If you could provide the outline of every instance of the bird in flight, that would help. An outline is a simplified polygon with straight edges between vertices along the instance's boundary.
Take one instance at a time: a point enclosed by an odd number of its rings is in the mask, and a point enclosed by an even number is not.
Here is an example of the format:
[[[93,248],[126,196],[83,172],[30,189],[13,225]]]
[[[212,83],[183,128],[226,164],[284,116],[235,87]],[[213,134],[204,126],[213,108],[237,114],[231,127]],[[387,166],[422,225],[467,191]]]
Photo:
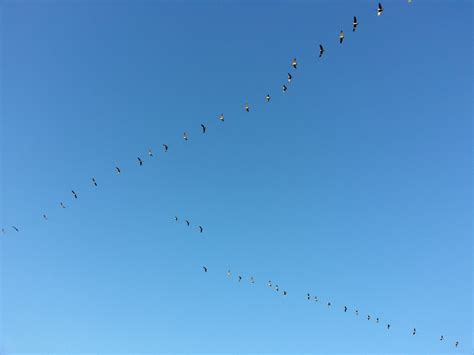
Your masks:
[[[390,327],[390,324],[387,324],[387,328],[389,331]]]
[[[283,291],[283,295],[286,296],[287,295],[287,291]]]
[[[64,202],[60,202],[60,207],[64,209],[65,208],[67,207],[62,203]]]
[[[46,220],[48,220],[48,218],[46,214],[43,214],[43,218]]]
[[[357,309],[355,312],[356,316],[358,316],[359,312]]]
[[[164,144],[163,145],[165,152],[169,151],[168,150],[168,145]]]
[[[95,179],[93,176],[92,181],[93,184],[96,188],[97,186],[97,184]]]
[[[118,167],[116,167],[117,174],[121,174],[121,169]]]
[[[316,296],[314,298],[316,303],[317,301],[318,303],[318,297]]]
[[[353,32],[355,32],[357,28],[358,24],[358,22],[356,16],[354,16],[353,21]]]
[[[377,16],[380,16],[384,10],[382,5],[379,1],[377,11]]]
[[[206,266],[203,266],[204,273],[205,271],[207,273],[208,270]]]
[[[248,101],[245,105],[245,111],[248,112],[249,112],[249,106]]]
[[[342,44],[344,39],[344,33],[341,29],[339,36],[339,40],[340,44]]]
[[[253,275],[250,279],[250,281],[253,285],[255,282]]]
[[[140,157],[137,157],[137,159],[139,163],[140,166],[144,165],[143,164],[143,162]]]
[[[459,344],[459,341],[456,341],[455,344],[456,349],[457,348]]]
[[[188,139],[187,134],[185,131],[183,134],[183,138],[186,142]]]
[[[441,334],[440,341],[443,341],[444,340],[444,336],[442,335]]]
[[[344,306],[344,312],[347,312],[348,309],[347,306]]]
[[[190,226],[190,222],[187,220],[185,220],[186,223],[188,227]]]
[[[224,122],[224,114],[220,114],[219,116],[219,120],[222,122]]]
[[[284,85],[282,87],[283,92],[286,92],[287,91],[287,87],[288,86]]]
[[[327,305],[329,308],[331,306],[331,302],[328,302]]]
[[[290,83],[292,79],[292,75],[289,73],[287,73],[287,79],[289,83]]]
[[[310,297],[310,293],[307,293],[307,299],[310,300],[311,296]]]
[[[323,47],[321,43],[319,46],[319,57],[321,58],[323,55],[325,51],[324,47]]]
[[[242,278],[243,277],[239,275],[238,278],[238,282],[241,282]]]
[[[17,232],[19,232],[19,229],[17,227],[13,226],[11,227]]]
[[[270,102],[271,97],[270,96],[268,93],[265,98],[267,102]]]
[[[279,290],[279,286],[277,284],[275,287],[276,292],[280,291]]]
[[[148,155],[151,157],[153,157],[153,154],[152,149],[149,149],[148,151]]]
[[[294,59],[293,59],[291,64],[294,69],[297,69],[297,61],[295,57]]]
[[[1,229],[2,233],[2,234],[6,234],[5,229],[3,228]]]
[[[74,190],[71,190],[72,193],[74,198],[77,199],[77,195]]]
[[[203,228],[204,227],[200,226],[199,225],[200,233],[203,233]]]
[[[178,222],[178,217],[176,216],[174,217],[176,222]]]
[[[413,328],[413,330],[412,335],[416,335],[416,328]]]
[[[379,323],[379,318],[377,316],[376,321],[376,323]]]
[[[371,316],[369,314],[367,317],[367,321],[368,319],[370,322]]]
[[[206,126],[203,124],[201,124],[202,132],[204,135],[206,132]]]
[[[272,287],[272,283],[270,279],[268,282],[269,283],[267,283],[269,287]]]

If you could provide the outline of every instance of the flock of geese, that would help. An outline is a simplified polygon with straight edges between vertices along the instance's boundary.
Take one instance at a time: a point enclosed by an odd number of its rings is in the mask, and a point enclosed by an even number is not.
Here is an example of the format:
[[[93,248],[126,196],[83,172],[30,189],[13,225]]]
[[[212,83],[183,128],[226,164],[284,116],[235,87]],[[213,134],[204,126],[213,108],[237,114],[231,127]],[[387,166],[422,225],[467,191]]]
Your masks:
[[[285,94],[288,89],[288,84],[293,80],[293,74],[288,72],[287,75],[287,84],[282,84],[282,90]],[[356,32],[359,25],[358,19],[354,15],[352,25],[352,32]],[[281,289],[278,284],[274,284],[270,279],[266,284],[277,292]],[[379,2],[376,11],[376,16],[381,16],[384,11],[384,7]],[[309,301],[319,302],[318,297],[307,293],[306,298]],[[346,35],[342,29],[339,34],[339,44],[343,44]],[[323,57],[326,50],[322,44],[319,44],[319,58]],[[291,67],[295,70],[299,67],[296,57],[291,62]],[[380,323],[380,318],[367,315],[368,322],[373,319],[377,324]],[[202,134],[206,134],[207,130],[207,126],[202,122],[200,126]],[[94,188],[98,187],[98,183],[95,177],[91,177],[91,184]],[[166,153],[169,151],[169,144],[162,144],[163,152]],[[182,137],[184,141],[189,141],[189,135],[185,130]],[[72,199],[78,199],[78,194],[75,190],[71,190]],[[220,122],[224,122],[226,116],[222,113],[217,117]],[[122,174],[122,170],[119,166],[115,166],[115,171],[117,175]],[[137,157],[137,162],[139,166],[143,166],[144,162],[141,157]],[[270,104],[271,98],[270,93],[265,95],[265,101]],[[250,106],[247,101],[244,106],[245,112],[250,112]],[[67,207],[62,200],[59,204],[60,209],[64,209]],[[12,231],[19,232],[20,230],[17,226],[11,225]],[[199,233],[203,233],[204,229],[202,225],[197,225]],[[154,156],[152,149],[149,149],[147,154],[150,158]],[[47,214],[43,212],[42,216],[45,221],[49,221]],[[248,281],[254,285],[255,279],[252,275]],[[345,306],[342,309],[345,314],[349,311],[349,307]],[[411,333],[414,337],[418,331],[414,327]],[[233,275],[229,269],[226,274],[230,279]],[[242,282],[243,278],[240,274],[237,277],[238,282]],[[288,296],[287,290],[282,290],[282,296]],[[387,322],[386,327],[387,331],[391,329],[391,324]],[[191,224],[189,220],[183,220],[189,228]],[[453,345],[457,348],[459,345],[459,341],[455,340]],[[444,335],[440,335],[439,341],[445,341]],[[1,228],[2,235],[7,233],[5,228]],[[208,272],[207,266],[203,266],[204,273]],[[327,302],[327,307],[332,307],[332,302]],[[356,308],[353,313],[358,316],[359,312]],[[174,216],[175,222],[179,222],[178,216]],[[409,4],[413,0],[408,0]]]

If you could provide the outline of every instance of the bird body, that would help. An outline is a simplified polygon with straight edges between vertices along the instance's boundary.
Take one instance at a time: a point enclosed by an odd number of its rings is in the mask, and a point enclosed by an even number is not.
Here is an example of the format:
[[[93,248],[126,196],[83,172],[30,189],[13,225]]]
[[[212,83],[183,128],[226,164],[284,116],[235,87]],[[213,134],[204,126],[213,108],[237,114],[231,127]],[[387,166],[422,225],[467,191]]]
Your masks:
[[[271,97],[270,96],[268,93],[265,98],[267,102],[270,102]]]
[[[205,271],[207,274],[208,270],[206,266],[205,266],[203,266],[204,273]]]
[[[121,169],[118,167],[116,167],[116,170],[117,174],[121,174]]]
[[[250,281],[253,285],[255,282],[253,275],[250,279]]]
[[[163,144],[164,150],[166,153],[168,150],[168,145],[167,144]]]
[[[412,335],[416,335],[416,328],[413,328],[413,330]]]
[[[178,222],[178,217],[176,216],[174,217],[176,222]]]
[[[203,228],[204,227],[200,226],[199,225],[200,233],[203,233]]]
[[[19,229],[17,227],[13,226],[11,227],[17,232],[19,232]]]
[[[140,157],[137,157],[137,159],[139,163],[140,166],[144,165],[143,164],[143,162]]]
[[[297,69],[297,59],[295,58],[293,59],[291,64],[294,69]]]
[[[224,114],[220,114],[219,116],[219,120],[222,122],[224,122]]]
[[[319,57],[321,58],[323,55],[325,51],[324,47],[323,47],[321,43],[319,46]]]
[[[283,295],[286,296],[287,296],[287,291],[283,291]]]
[[[190,222],[187,220],[185,220],[186,223],[188,227],[190,226]]]
[[[203,124],[201,124],[202,132],[204,135],[206,133],[206,129],[207,129],[205,125]]]
[[[48,220],[48,218],[46,214],[43,214],[43,218],[46,220]]]
[[[287,87],[288,86],[284,85],[282,87],[283,92],[286,92],[287,91]]]
[[[148,155],[151,157],[153,157],[153,154],[152,149],[149,149],[148,151]]]
[[[292,75],[289,73],[287,73],[287,79],[289,83],[292,81]]]
[[[74,198],[77,199],[78,197],[75,191],[73,190],[71,190],[72,193]]]
[[[249,105],[247,102],[245,105],[245,111],[248,112],[249,112]]]
[[[357,28],[358,24],[358,22],[356,16],[354,16],[353,21],[353,32],[355,32]]]
[[[64,202],[60,202],[60,207],[64,209],[65,208],[67,207],[62,203]]]
[[[348,309],[347,306],[344,306],[344,312],[347,312]]]
[[[184,132],[183,134],[183,138],[186,142],[188,139],[188,137],[186,132]]]
[[[379,1],[377,11],[377,16],[380,16],[384,10],[382,5]]]
[[[97,184],[95,179],[93,176],[92,181],[93,185],[97,187]]]
[[[311,297],[309,293],[307,293],[307,298],[309,301]]]
[[[340,44],[342,44],[344,39],[344,33],[341,29],[339,36],[339,40]]]

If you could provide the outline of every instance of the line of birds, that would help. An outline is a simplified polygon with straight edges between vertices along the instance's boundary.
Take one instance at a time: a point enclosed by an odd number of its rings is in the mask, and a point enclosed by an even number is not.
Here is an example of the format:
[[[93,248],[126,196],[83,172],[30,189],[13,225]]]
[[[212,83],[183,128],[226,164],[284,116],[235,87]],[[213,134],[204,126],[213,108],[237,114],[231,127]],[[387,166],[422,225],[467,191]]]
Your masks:
[[[199,225],[198,224],[198,229],[200,233],[203,233],[204,229],[203,226]],[[188,228],[189,226],[190,228],[191,223],[188,219],[184,220]],[[177,223],[179,222],[179,220],[178,216],[175,216],[174,218]]]

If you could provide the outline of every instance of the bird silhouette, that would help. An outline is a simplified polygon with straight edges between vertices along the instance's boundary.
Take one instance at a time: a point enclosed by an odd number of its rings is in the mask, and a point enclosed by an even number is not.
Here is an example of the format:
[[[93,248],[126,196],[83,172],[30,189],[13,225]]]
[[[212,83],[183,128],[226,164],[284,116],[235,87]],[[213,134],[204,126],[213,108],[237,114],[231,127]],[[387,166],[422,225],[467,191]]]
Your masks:
[[[116,167],[116,170],[117,174],[121,174],[121,169],[118,167]]]
[[[348,309],[347,306],[344,306],[344,312],[347,312]]]
[[[79,198],[78,197],[75,191],[73,190],[71,190],[72,194],[75,199]]]
[[[297,69],[297,61],[295,57],[294,59],[293,59],[291,64],[294,69]]]
[[[183,138],[186,142],[188,139],[188,137],[186,132],[184,132],[183,134]]]
[[[186,223],[188,227],[190,226],[190,222],[187,220],[185,220]]]
[[[200,233],[203,233],[203,228],[204,227],[200,226],[199,225]]]
[[[289,73],[287,73],[287,79],[289,83],[292,81],[292,75]]]
[[[359,314],[359,311],[357,309],[355,312],[356,316],[360,315]]]
[[[11,227],[17,232],[19,232],[19,229],[17,227],[13,226]]]
[[[242,278],[243,277],[239,275],[238,278],[238,282],[241,282]]]
[[[144,165],[143,164],[143,162],[140,157],[137,157],[137,159],[139,163],[140,166]]]
[[[284,85],[282,87],[283,92],[286,92],[287,91],[287,87],[288,86]]]
[[[167,144],[163,144],[164,150],[166,153],[168,150],[168,145]]]
[[[287,291],[283,291],[283,295],[286,296],[287,296]]]
[[[367,317],[367,321],[368,319],[370,322],[371,316],[369,314]]]
[[[219,120],[222,122],[224,122],[224,114],[220,114],[219,116]]]
[[[339,40],[340,44],[342,44],[344,39],[344,33],[341,29],[339,36]]]
[[[377,11],[377,16],[380,16],[384,10],[382,5],[379,1]]]
[[[265,98],[267,102],[270,102],[271,98],[269,94],[267,94]]]
[[[353,21],[353,32],[355,32],[357,28],[358,24],[358,22],[356,16],[354,16]]]
[[[459,341],[456,341],[455,344],[456,349],[459,345]]]
[[[280,291],[279,290],[279,286],[277,284],[275,287],[276,292]]]
[[[65,208],[67,207],[62,203],[64,202],[60,202],[60,207],[64,209]]]
[[[95,179],[93,176],[92,181],[93,184],[96,188],[97,186],[97,184]]]
[[[441,334],[440,341],[443,341],[444,340],[444,336],[442,335]]]
[[[390,329],[390,324],[387,324],[387,329]]]
[[[202,132],[204,135],[206,132],[206,126],[203,124],[201,124]]]
[[[270,279],[267,284],[269,287],[272,287],[272,283]]]
[[[327,305],[329,308],[331,306],[331,302],[328,302]]]
[[[319,46],[319,57],[321,58],[323,55],[325,51],[324,47],[323,47],[321,43]]]
[[[255,282],[253,275],[250,279],[250,281],[253,285]]]
[[[311,296],[310,297],[310,293],[307,293],[307,299],[310,300]]]
[[[245,105],[245,111],[248,112],[249,112],[249,105],[247,102]]]
[[[416,335],[416,328],[413,328],[413,330],[412,335]]]
[[[316,296],[314,296],[315,302],[318,302],[318,297]]]
[[[43,218],[46,220],[48,220],[48,218],[46,214],[43,214]]]
[[[176,222],[178,222],[178,217],[176,216],[174,217]]]
[[[204,273],[205,271],[207,274],[208,270],[206,266],[205,266],[203,266]]]
[[[151,157],[153,157],[153,154],[152,149],[149,149],[148,151],[148,155]]]

